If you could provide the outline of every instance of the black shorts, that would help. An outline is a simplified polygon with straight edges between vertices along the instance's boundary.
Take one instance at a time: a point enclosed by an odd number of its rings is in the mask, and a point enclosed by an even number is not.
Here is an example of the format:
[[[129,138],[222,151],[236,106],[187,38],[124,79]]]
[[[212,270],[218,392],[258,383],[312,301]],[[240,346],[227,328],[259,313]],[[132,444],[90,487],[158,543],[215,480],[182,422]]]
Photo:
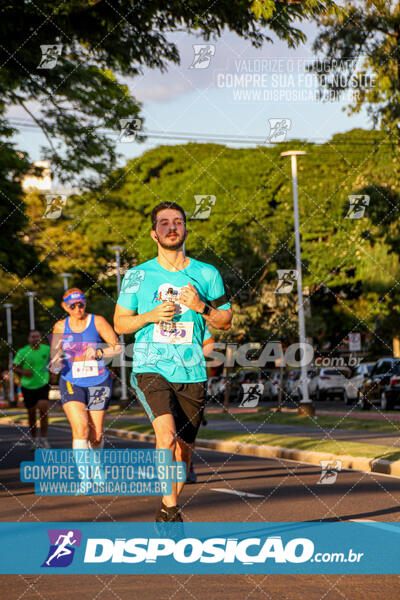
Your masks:
[[[131,382],[139,400],[149,417],[151,422],[155,418],[164,414],[172,414],[175,422],[177,436],[188,443],[194,442],[201,422],[205,406],[207,382],[183,383],[170,382],[158,373],[137,373],[136,377],[132,372]]]
[[[47,400],[49,392],[49,384],[47,384],[39,388],[33,389],[26,388],[21,386],[21,389],[23,396],[25,406],[27,409],[32,408],[36,405],[39,400]]]

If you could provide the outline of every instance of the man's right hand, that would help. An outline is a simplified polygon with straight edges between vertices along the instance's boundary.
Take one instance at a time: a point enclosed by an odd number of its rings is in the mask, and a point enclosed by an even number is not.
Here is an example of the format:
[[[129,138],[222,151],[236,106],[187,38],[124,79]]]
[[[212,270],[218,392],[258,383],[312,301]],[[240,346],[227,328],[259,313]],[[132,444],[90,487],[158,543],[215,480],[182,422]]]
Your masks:
[[[175,303],[171,301],[165,301],[160,304],[148,313],[150,322],[155,323],[162,321],[168,321],[172,320],[175,314]]]
[[[13,371],[17,373],[19,375],[26,377],[32,377],[33,375],[33,371],[29,369],[24,369],[14,364],[12,367]]]

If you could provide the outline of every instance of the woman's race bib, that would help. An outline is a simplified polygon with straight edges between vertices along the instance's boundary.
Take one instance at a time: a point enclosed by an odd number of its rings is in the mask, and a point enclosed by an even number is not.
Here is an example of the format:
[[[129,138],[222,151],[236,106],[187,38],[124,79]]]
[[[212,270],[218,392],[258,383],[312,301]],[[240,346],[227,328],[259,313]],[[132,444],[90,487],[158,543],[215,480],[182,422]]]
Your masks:
[[[72,377],[75,378],[91,377],[99,375],[99,366],[97,360],[87,360],[85,361],[74,361],[72,365]]]

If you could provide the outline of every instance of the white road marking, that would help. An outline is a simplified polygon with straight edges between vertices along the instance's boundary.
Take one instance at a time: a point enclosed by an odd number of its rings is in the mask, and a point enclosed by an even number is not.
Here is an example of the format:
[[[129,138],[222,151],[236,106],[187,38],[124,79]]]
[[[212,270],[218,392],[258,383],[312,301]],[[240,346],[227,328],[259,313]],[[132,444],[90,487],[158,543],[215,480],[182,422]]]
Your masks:
[[[239,497],[258,498],[264,498],[267,496],[262,495],[235,490],[224,488],[211,488],[212,491],[231,494],[241,496]]]

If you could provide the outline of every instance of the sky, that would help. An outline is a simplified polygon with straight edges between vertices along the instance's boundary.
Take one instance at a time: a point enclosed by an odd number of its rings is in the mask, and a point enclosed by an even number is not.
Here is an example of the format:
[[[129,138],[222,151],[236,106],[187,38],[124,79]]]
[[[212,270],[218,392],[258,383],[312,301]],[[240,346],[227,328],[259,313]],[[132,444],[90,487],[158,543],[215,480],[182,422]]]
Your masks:
[[[143,74],[133,79],[124,80],[131,92],[143,105],[142,110],[143,130],[173,135],[177,133],[204,134],[217,134],[223,136],[260,136],[266,138],[271,134],[269,119],[286,119],[286,139],[299,138],[319,142],[328,141],[335,133],[344,132],[357,127],[371,128],[365,112],[350,117],[342,110],[348,102],[348,98],[323,103],[315,98],[316,86],[310,75],[306,76],[305,67],[315,56],[311,48],[317,33],[315,24],[299,25],[308,37],[307,42],[296,49],[288,49],[286,43],[275,38],[273,43],[265,43],[261,49],[252,48],[251,43],[226,30],[217,41],[209,41],[213,45],[208,50],[209,60],[195,62],[195,45],[208,44],[200,38],[183,33],[175,33],[168,38],[177,44],[181,59],[180,65],[170,64],[166,74],[145,68]],[[16,138],[19,147],[29,152],[32,161],[42,159],[40,146],[47,142],[39,130],[24,129]],[[134,141],[117,144],[117,151],[123,155],[120,161],[121,166],[128,159],[138,156],[148,149],[167,143],[182,143],[172,140],[161,140],[153,137],[141,144]],[[8,113],[10,117],[27,118],[23,110],[13,106]],[[30,108],[37,113],[41,108],[31,103]],[[196,142],[196,134],[191,139]]]

